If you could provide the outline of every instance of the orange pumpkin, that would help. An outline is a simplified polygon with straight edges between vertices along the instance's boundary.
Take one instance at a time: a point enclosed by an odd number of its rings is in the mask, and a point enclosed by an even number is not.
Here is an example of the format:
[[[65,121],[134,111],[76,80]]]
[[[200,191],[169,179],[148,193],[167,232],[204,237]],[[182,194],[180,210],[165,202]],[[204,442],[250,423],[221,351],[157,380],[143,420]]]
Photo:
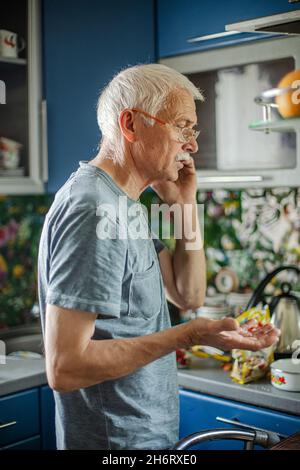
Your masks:
[[[288,118],[300,116],[300,89],[295,89],[295,87],[300,86],[300,69],[288,73],[281,79],[277,87],[282,88],[292,87],[294,88],[281,95],[277,96],[275,100],[278,107],[279,112],[283,118]],[[298,83],[294,82],[298,81]]]

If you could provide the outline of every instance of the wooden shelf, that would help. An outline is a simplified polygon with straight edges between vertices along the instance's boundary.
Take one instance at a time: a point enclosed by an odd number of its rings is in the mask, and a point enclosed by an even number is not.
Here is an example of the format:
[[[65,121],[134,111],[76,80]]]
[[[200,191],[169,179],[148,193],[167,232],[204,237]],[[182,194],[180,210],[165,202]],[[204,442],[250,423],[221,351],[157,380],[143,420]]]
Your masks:
[[[16,65],[25,65],[27,64],[27,60],[26,59],[18,58],[12,58],[0,57],[0,64],[2,63]]]
[[[17,177],[24,176],[25,172],[25,171],[24,167],[19,167],[15,169],[0,169],[0,177]]]

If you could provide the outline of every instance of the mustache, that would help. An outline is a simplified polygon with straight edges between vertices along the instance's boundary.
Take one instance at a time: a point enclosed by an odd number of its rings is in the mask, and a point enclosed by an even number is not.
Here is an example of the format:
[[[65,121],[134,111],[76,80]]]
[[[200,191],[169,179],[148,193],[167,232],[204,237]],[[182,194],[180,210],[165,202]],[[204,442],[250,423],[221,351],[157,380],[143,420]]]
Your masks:
[[[183,153],[178,153],[175,158],[175,161],[178,161],[187,160],[192,157],[190,155],[190,154],[186,152],[181,152]]]

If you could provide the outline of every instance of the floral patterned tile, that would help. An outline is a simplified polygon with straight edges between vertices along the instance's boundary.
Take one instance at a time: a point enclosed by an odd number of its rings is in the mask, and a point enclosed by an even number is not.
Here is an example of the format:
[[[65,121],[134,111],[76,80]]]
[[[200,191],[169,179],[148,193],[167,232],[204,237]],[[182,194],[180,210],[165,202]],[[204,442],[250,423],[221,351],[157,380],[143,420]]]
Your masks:
[[[283,263],[300,265],[300,189],[279,188],[266,190],[261,189],[237,191],[231,190],[221,190],[198,192],[198,202],[204,204],[204,229],[208,282],[209,286],[215,289],[215,278],[220,269],[229,268],[237,274],[240,292],[255,288],[266,272]],[[45,215],[53,200],[53,195],[43,195],[39,196],[0,196],[0,329],[31,322],[33,318],[32,312],[37,302],[37,259],[39,239]],[[150,209],[151,203],[160,202],[153,191],[146,191],[141,197],[141,201]],[[172,238],[164,241],[172,250],[175,242]],[[172,225],[172,219],[168,218],[163,223]],[[300,283],[296,287],[300,291]]]
[[[32,321],[31,311],[37,300],[37,260],[38,246],[40,234],[45,215],[54,197],[46,194],[42,196],[0,196],[0,314],[0,328],[4,328],[8,326],[14,326]]]

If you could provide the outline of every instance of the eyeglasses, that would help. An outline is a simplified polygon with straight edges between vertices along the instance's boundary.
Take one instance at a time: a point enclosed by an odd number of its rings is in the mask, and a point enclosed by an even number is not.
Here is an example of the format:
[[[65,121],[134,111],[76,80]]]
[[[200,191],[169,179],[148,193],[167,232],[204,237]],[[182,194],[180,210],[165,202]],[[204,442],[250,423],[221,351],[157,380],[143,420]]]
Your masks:
[[[171,128],[175,129],[178,135],[178,138],[179,142],[183,143],[187,143],[191,142],[192,139],[197,139],[200,133],[200,130],[196,130],[189,127],[182,127],[170,124],[142,110],[135,108],[130,109],[134,112],[136,112],[140,113],[149,118],[154,120],[161,125],[164,125]]]

